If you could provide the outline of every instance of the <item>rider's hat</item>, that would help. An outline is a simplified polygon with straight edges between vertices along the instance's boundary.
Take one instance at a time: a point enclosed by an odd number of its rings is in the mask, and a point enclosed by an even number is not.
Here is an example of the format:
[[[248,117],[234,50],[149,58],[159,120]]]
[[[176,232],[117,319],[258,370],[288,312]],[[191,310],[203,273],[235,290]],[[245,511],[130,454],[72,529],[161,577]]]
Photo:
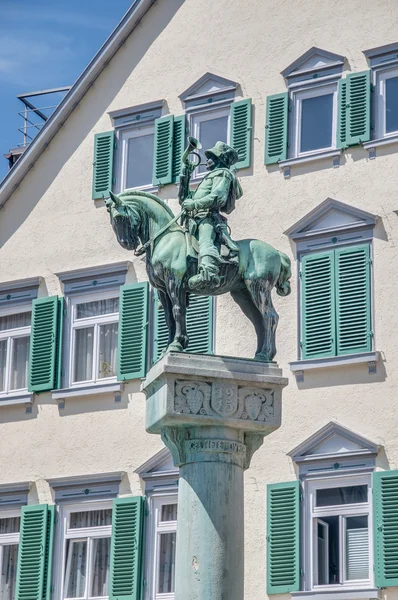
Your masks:
[[[205,157],[210,158],[215,157],[219,159],[224,163],[226,167],[229,167],[236,163],[239,159],[238,153],[235,149],[223,142],[218,141],[213,148],[211,148],[205,151]]]

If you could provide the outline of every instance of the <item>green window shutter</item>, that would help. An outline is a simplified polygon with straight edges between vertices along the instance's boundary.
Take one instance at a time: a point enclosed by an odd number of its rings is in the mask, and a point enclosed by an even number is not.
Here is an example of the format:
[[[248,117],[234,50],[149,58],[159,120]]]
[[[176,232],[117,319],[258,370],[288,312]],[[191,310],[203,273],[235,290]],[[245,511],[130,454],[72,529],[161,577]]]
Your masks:
[[[134,284],[121,286],[120,291],[120,308],[118,338],[118,380],[127,380],[144,377],[146,372],[148,310],[148,282]]]
[[[370,95],[371,91],[370,78],[370,70],[349,74],[346,79],[347,81],[347,139],[347,145],[351,146],[366,142],[370,140]]]
[[[32,307],[32,325],[30,345],[29,370],[29,380],[28,385],[29,391],[37,393],[54,389],[55,385],[56,367],[57,336],[58,320],[58,296],[49,297],[33,300]]]
[[[109,132],[95,134],[94,139],[94,154],[92,195],[93,199],[100,199],[107,195],[109,190],[111,190],[113,181],[113,163],[115,140],[115,134],[114,130]]]
[[[50,549],[50,544],[47,544],[48,516],[48,506],[44,504],[42,505],[35,505],[23,506],[21,510],[21,527],[20,540],[18,550],[18,556],[16,589],[15,600],[47,600],[46,593],[44,586],[45,582],[46,548]],[[47,576],[49,573],[50,561],[48,559],[47,564]]]
[[[153,185],[164,185],[172,183],[173,161],[173,141],[174,119],[173,115],[166,116],[155,120],[154,154],[153,181]]]
[[[267,485],[267,594],[289,593],[300,589],[299,537],[299,496],[300,490],[298,481],[286,483],[273,484]]]
[[[342,149],[347,147],[347,80],[343,79],[339,81],[338,88],[338,114],[337,137],[337,147]]]
[[[379,588],[398,586],[398,480],[398,470],[382,472],[373,472],[373,495],[374,537],[375,575],[375,585]]]
[[[48,505],[47,510],[47,526],[46,531],[45,554],[44,567],[43,600],[51,600],[52,592],[52,569],[53,563],[54,541],[54,536],[55,520],[56,510],[54,505]]]
[[[198,296],[190,294],[190,305],[187,310],[187,331],[189,338],[189,345],[185,352],[211,354],[213,351],[213,298],[208,296]]]
[[[335,249],[336,291],[337,350],[337,355],[343,355],[370,351],[372,346],[370,299],[370,245],[363,245],[346,248]]]
[[[287,158],[288,115],[288,92],[272,95],[267,97],[266,111],[265,154],[265,165],[274,164]]]
[[[303,256],[301,270],[302,292],[301,296],[302,312],[302,335],[301,342],[303,359],[308,359],[335,356],[336,352],[335,317],[335,283],[334,250]]]
[[[63,297],[59,297],[58,300],[57,328],[56,349],[56,374],[55,389],[60,389],[62,386],[62,365],[63,335],[63,327],[65,307],[65,301]]]
[[[181,168],[181,159],[185,148],[186,138],[186,119],[185,115],[181,115],[174,118],[173,131],[173,148],[172,179],[174,183],[179,181],[179,177]]]
[[[235,166],[236,169],[249,168],[251,163],[251,151],[252,129],[252,99],[244,99],[244,100],[233,102],[231,106],[231,119],[230,144],[234,149],[238,151],[239,159]]]
[[[109,600],[141,600],[141,590],[143,547],[144,503],[144,497],[130,497],[128,498],[116,498],[113,502],[112,527],[110,570]]]

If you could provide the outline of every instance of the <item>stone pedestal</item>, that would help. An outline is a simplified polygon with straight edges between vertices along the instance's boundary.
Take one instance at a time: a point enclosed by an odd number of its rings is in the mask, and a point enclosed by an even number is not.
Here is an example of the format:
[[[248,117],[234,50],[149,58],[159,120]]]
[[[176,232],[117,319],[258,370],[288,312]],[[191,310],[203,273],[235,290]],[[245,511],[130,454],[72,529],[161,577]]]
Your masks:
[[[263,444],[263,437],[280,427],[282,390],[287,381],[275,363],[263,363],[237,358],[179,353],[170,353],[161,359],[149,372],[143,386],[147,398],[146,415],[146,428],[149,433],[161,434],[164,442],[171,452],[176,466],[180,467],[177,531],[176,581],[175,600],[243,600],[244,572],[244,469],[249,468],[252,455]]]

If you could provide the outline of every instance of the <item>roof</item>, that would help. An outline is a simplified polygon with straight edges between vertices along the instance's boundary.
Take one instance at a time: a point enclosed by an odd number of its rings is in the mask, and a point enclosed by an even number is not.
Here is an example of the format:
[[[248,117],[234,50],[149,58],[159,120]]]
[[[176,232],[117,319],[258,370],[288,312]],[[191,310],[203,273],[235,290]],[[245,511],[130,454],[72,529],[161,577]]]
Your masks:
[[[130,8],[100,49],[79,77],[30,145],[0,183],[0,208],[2,207],[35,163],[81,100],[102,71],[138,24],[156,0],[134,0]]]

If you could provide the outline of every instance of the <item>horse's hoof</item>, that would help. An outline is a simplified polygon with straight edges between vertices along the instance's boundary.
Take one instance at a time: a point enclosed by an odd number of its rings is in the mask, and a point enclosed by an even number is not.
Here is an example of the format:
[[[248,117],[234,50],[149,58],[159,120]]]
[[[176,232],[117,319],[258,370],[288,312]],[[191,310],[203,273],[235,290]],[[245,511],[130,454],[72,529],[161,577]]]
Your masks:
[[[172,342],[167,348],[167,352],[183,352],[183,348],[181,344],[177,342]]]
[[[266,353],[262,352],[255,354],[254,360],[260,362],[265,362],[270,363],[268,362],[273,362]]]

